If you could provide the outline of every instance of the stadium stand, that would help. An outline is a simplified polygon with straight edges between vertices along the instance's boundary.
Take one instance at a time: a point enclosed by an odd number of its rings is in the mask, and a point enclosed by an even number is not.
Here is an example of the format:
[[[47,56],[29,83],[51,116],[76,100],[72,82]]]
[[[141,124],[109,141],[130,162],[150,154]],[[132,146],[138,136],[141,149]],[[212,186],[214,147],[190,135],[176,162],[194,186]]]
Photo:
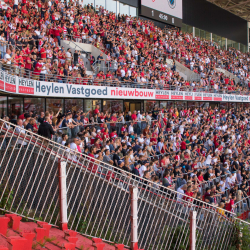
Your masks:
[[[84,8],[73,3],[67,3],[56,2],[51,6],[47,6],[50,2],[38,5],[28,1],[12,9],[14,3],[10,0],[8,10],[2,10],[2,16],[1,55],[4,68],[14,71],[22,76],[43,80],[82,84],[112,84],[121,86],[161,88],[181,90],[183,89],[207,91],[226,93],[248,93],[248,84],[249,80],[248,69],[248,56],[231,47],[228,51],[222,49],[215,43],[194,37],[190,34],[181,32],[174,28],[162,30],[149,21],[145,21],[124,15],[116,17],[113,13],[101,8],[95,13],[89,4]],[[65,49],[60,45],[63,39],[91,44],[104,51],[96,57],[89,55],[89,62],[96,75],[88,75],[85,66],[86,60],[81,57],[80,50]],[[194,78],[198,81],[187,81],[177,72],[176,66],[179,62],[185,66],[185,73],[188,68],[200,76]],[[221,69],[234,75],[234,79],[221,72],[217,68]],[[170,69],[165,61],[168,58],[173,59]]]
[[[83,154],[76,150],[71,149],[36,134],[31,131],[23,129],[23,133],[16,133],[19,127],[1,120],[1,135],[2,141],[0,150],[1,156],[1,191],[0,195],[1,210],[17,214],[27,219],[43,221],[55,226],[60,225],[59,206],[59,180],[58,163],[66,161],[68,228],[88,236],[99,237],[107,241],[116,242],[129,246],[131,238],[130,217],[130,205],[128,187],[133,186],[138,187],[138,239],[141,248],[147,249],[151,246],[155,249],[161,249],[163,243],[167,249],[177,249],[181,246],[189,247],[189,211],[197,211],[197,246],[209,246],[213,248],[219,245],[224,249],[231,245],[234,233],[236,229],[234,225],[238,221],[242,223],[233,212],[195,198],[183,193],[189,184],[184,184],[177,192],[173,189],[165,187],[146,176],[142,177],[129,172],[119,164],[119,168],[106,163],[92,157],[93,149],[89,155]],[[22,146],[18,145],[22,140]],[[5,147],[4,141],[8,142]]]
[[[49,110],[38,115],[31,112],[10,119],[6,115],[0,121],[0,181],[1,187],[0,194],[1,210],[19,214],[24,218],[47,222],[55,226],[59,225],[57,165],[62,161],[67,161],[68,211],[70,228],[87,236],[96,236],[111,242],[120,242],[128,247],[130,243],[128,188],[132,184],[139,188],[139,202],[140,245],[146,249],[161,249],[162,242],[172,249],[189,244],[186,229],[189,222],[189,212],[194,209],[198,214],[198,245],[216,247],[218,243],[223,250],[230,246],[235,220],[247,218],[250,205],[249,181],[250,109],[226,109],[207,106],[203,108],[170,108],[148,112],[135,111],[126,115],[122,112],[104,114],[97,105],[90,118],[88,113],[79,110],[54,113]],[[2,69],[11,74],[42,81],[87,85],[96,85],[173,90],[179,90],[249,95],[249,55],[233,48],[222,50],[216,43],[198,38],[174,28],[162,30],[151,22],[109,12],[102,8],[95,12],[89,3],[86,7],[71,2],[49,1],[45,3],[22,0],[21,4],[11,1],[6,1],[0,16],[0,45]],[[84,51],[84,43],[95,47],[95,54]],[[176,230],[182,240],[173,242]],[[0,240],[0,244],[13,241],[5,238]],[[169,232],[169,224],[174,228],[175,233]],[[20,231],[12,234],[17,236],[20,241]],[[68,44],[68,49],[64,48],[61,44]],[[31,230],[37,227],[32,223]],[[27,228],[22,222],[20,227]]]
[[[244,204],[237,208],[239,213],[244,205],[244,212],[249,206],[249,136],[247,132],[249,127],[249,110],[230,111],[213,109],[199,109],[190,110],[182,109],[156,110],[146,113],[135,112],[124,117],[122,113],[112,114],[100,112],[98,105],[93,112],[93,117],[89,120],[86,113],[80,111],[73,113],[63,114],[59,112],[55,115],[42,112],[40,116],[29,114],[23,114],[16,121],[18,126],[26,128],[50,139],[52,135],[55,141],[74,150],[123,169],[136,175],[154,181],[156,185],[161,183],[166,187],[176,190],[185,184],[192,189],[188,191],[189,196],[193,196],[218,206],[224,202],[228,211],[237,211],[235,207],[229,206],[233,202],[239,202],[245,197]],[[25,130],[18,128],[16,132],[25,135]],[[18,147],[27,146],[19,140]]]

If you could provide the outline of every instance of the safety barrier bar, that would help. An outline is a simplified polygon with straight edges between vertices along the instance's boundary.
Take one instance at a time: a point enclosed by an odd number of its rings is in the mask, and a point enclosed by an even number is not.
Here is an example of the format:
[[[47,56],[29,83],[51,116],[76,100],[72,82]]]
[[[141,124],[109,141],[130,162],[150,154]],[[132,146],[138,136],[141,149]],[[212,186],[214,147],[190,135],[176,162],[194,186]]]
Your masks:
[[[226,94],[245,95],[249,95],[250,93],[249,91],[233,90],[232,91],[226,90],[218,90],[211,88],[211,86],[200,87],[184,86],[174,86],[167,84],[158,84],[146,82],[121,81],[118,78],[114,80],[110,79],[101,79],[95,78],[94,80],[92,76],[81,77],[81,76],[77,77],[49,74],[51,73],[42,74],[44,73],[38,73],[16,66],[10,64],[6,64],[0,63],[1,69],[12,75],[16,75],[30,80],[37,80],[51,82],[57,82],[67,84],[89,85],[100,86],[116,87],[133,88],[151,89],[166,90],[181,91],[194,92],[207,93]]]
[[[240,200],[235,203],[235,212],[238,214],[236,215],[240,215],[249,210],[250,206],[250,196],[248,196]]]

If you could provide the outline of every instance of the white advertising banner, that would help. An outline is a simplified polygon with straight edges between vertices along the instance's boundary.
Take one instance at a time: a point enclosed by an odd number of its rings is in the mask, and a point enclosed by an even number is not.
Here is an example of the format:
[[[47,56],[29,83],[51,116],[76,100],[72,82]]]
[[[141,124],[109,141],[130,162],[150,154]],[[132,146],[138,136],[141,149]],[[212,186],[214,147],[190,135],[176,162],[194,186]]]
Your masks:
[[[51,82],[35,81],[35,83],[34,94],[38,96],[51,97],[62,97],[83,98],[106,98],[108,95],[108,91],[107,87],[100,86],[80,85],[68,84]]]
[[[0,90],[8,93],[46,97],[76,98],[113,99],[125,99],[148,100],[167,100],[200,101],[225,102],[250,102],[250,97],[243,95],[209,93],[180,91],[160,90],[151,89],[133,88],[110,87],[87,85],[81,85],[60,83],[40,81],[15,76],[8,74],[4,71],[0,70]]]
[[[81,85],[58,83],[43,82],[41,81],[35,81],[35,85],[34,94],[40,96],[59,96],[63,97],[84,98],[107,98],[130,99],[155,99],[155,90],[132,88],[108,87],[101,86]]]
[[[196,92],[175,91],[163,90],[155,90],[155,99],[162,100],[173,100],[194,101],[203,101],[224,102],[250,102],[250,96],[243,95],[227,94],[208,93]]]

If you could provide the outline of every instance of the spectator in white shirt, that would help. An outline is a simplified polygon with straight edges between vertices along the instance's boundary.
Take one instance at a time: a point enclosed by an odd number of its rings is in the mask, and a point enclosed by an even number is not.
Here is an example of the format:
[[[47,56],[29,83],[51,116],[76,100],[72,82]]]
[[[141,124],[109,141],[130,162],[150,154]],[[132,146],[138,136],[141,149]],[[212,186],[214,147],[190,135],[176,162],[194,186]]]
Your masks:
[[[128,132],[129,134],[134,133],[134,126],[133,128],[134,123],[132,121],[129,127]]]
[[[187,186],[185,183],[184,185],[179,187],[177,190],[178,194],[177,195],[177,201],[181,201],[184,195],[185,191],[186,189],[187,191]]]
[[[139,173],[142,178],[144,174],[144,173],[147,169],[148,168],[144,165],[142,165],[139,169]]]
[[[24,139],[26,132],[23,128],[23,121],[20,119],[18,119],[17,122],[18,127],[15,128],[15,131],[18,135],[19,133],[18,141],[17,139],[17,144],[20,145],[24,146],[27,145],[27,142],[24,141]]]
[[[145,142],[143,135],[144,134],[140,134],[140,137],[138,139],[139,144],[142,146],[144,145],[144,140]]]
[[[226,184],[225,185],[227,189],[231,189],[233,186],[232,173],[230,173],[230,174],[226,179]]]
[[[125,71],[123,67],[121,70],[121,76],[122,78],[125,77]]]
[[[158,142],[157,146],[156,151],[158,154],[161,154],[161,151],[164,145],[164,138],[161,138],[162,139]]]
[[[220,182],[221,191],[224,192],[225,192],[226,184],[226,178],[224,177],[222,177],[222,180]]]
[[[13,54],[12,58],[11,55],[11,50],[10,52],[9,48],[4,56],[4,62],[7,64],[11,64],[11,62],[15,55]]]
[[[206,166],[210,166],[211,164],[212,157],[212,153],[210,152],[207,157],[205,162]]]

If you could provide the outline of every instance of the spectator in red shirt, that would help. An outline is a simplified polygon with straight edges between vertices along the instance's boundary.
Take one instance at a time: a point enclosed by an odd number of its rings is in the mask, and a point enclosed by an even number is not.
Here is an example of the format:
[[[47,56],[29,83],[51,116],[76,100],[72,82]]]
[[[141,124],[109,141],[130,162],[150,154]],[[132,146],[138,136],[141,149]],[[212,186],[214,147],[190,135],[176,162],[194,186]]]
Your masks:
[[[61,46],[61,37],[60,39],[61,28],[59,26],[55,26],[54,29],[54,34],[58,41],[58,45]]]
[[[43,47],[45,46],[43,46],[40,51],[41,57],[43,59],[47,58],[46,57],[46,49]]]
[[[134,110],[133,115],[132,113],[131,117],[134,122],[138,120],[137,119],[136,110]]]
[[[115,113],[114,113],[112,117],[111,116],[111,121],[116,122],[117,122],[117,117]],[[117,125],[114,123],[109,124],[112,126],[110,127],[114,127]]]
[[[230,199],[228,203],[226,203],[225,208],[226,210],[230,212],[234,212],[235,205],[234,204],[236,203],[234,203],[236,199],[236,197],[234,194],[231,199],[230,197]]]
[[[90,153],[88,155],[90,159],[91,164],[90,162],[89,167],[93,172],[94,170],[94,173],[97,169],[97,165],[94,165],[94,163],[96,160],[95,161],[95,156],[94,156],[96,153],[96,147],[94,146],[92,146],[90,150]]]
[[[117,133],[116,129],[112,129],[114,130],[110,133],[110,138],[113,139],[117,137],[118,136]]]
[[[96,114],[100,113],[99,108],[100,110],[100,107],[97,103],[95,110],[94,109],[94,114]]]
[[[191,202],[193,201],[192,197],[193,197],[192,187],[190,186],[188,186],[187,189],[186,193],[185,191],[185,196],[182,198],[185,200]]]
[[[42,60],[44,59],[40,58],[39,59],[35,66],[34,72],[34,76],[32,77],[36,80],[39,80],[40,74],[41,71],[43,67],[42,62]]]
[[[181,143],[181,150],[184,151],[186,150],[186,143],[187,142],[183,141]]]

